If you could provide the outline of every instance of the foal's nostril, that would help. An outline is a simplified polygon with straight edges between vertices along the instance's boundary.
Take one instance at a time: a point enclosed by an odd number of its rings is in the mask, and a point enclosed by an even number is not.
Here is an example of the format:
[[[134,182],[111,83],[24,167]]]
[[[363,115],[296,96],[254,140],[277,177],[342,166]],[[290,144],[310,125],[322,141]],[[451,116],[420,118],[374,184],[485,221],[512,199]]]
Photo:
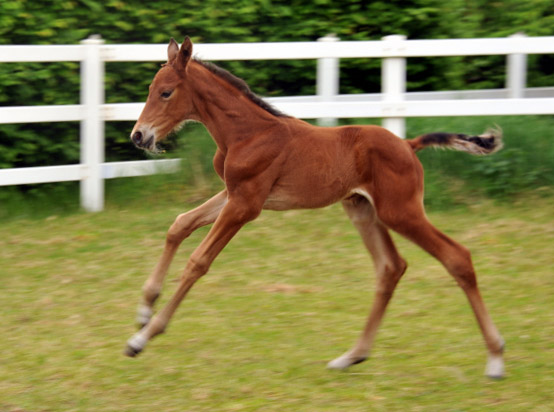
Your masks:
[[[133,134],[132,139],[133,142],[138,145],[142,142],[143,136],[141,132],[139,131],[138,131]]]

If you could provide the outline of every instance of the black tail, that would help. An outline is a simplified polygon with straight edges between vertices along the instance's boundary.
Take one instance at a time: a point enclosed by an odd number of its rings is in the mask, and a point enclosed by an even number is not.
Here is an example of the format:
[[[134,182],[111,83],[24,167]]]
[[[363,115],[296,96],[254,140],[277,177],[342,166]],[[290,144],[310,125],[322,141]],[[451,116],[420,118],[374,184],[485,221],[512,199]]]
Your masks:
[[[503,147],[502,138],[502,129],[498,128],[487,130],[484,134],[477,136],[470,136],[463,134],[441,133],[431,133],[420,136],[408,141],[412,148],[416,151],[429,147],[435,147],[448,148],[465,152],[476,155],[486,155],[491,154],[499,150]]]

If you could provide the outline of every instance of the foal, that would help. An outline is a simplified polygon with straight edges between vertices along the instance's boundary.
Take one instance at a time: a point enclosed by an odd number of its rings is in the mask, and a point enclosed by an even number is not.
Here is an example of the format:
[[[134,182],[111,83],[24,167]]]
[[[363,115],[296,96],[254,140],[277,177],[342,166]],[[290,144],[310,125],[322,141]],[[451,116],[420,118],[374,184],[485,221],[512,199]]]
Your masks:
[[[173,38],[168,45],[168,60],[156,75],[151,85],[146,105],[131,134],[135,146],[155,152],[156,143],[186,120],[202,121],[218,146],[213,161],[215,170],[225,184],[225,189],[197,208],[178,216],[168,232],[162,257],[143,287],[144,297],[138,312],[138,320],[142,328],[127,342],[126,355],[134,356],[141,352],[150,339],[163,332],[179,304],[196,281],[207,272],[214,259],[242,226],[256,218],[263,209],[280,210],[323,207],[340,201],[374,260],[377,282],[375,299],[364,330],[353,348],[328,364],[328,368],[343,369],[366,359],[389,300],[407,265],[397,251],[389,233],[389,228],[414,242],[440,261],[465,292],[477,319],[488,350],[487,376],[498,378],[504,376],[503,353],[504,342],[488,314],[479,292],[469,251],[439,231],[428,220],[423,209],[423,169],[414,152],[429,146],[451,148],[475,154],[489,154],[501,148],[501,133],[494,130],[480,136],[440,133],[427,134],[411,140],[402,140],[379,126],[353,126],[321,128],[281,113],[253,94],[245,83],[224,70],[192,58],[192,44],[187,36],[180,48]],[[176,292],[168,304],[154,317],[152,308],[159,295],[168,268],[181,242],[195,230],[213,222],[212,228],[189,259]]]

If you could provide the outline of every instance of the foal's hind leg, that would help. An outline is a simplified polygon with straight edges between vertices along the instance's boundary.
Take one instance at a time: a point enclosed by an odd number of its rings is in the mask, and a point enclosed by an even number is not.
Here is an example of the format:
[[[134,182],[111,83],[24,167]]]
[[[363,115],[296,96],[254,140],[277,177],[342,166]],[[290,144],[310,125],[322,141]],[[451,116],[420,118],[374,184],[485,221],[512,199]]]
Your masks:
[[[467,249],[437,230],[426,218],[421,207],[413,204],[402,213],[398,213],[393,216],[385,211],[384,215],[390,216],[380,216],[391,228],[414,242],[440,261],[455,279],[466,295],[474,312],[488,349],[488,361],[486,371],[486,375],[492,378],[501,378],[504,374],[504,364],[502,355],[504,347],[504,341],[491,319],[480,294],[477,284],[475,272],[472,263],[470,253]]]
[[[213,223],[216,219],[227,200],[227,191],[222,191],[198,207],[186,213],[179,215],[170,228],[167,234],[164,250],[160,259],[154,270],[145,283],[143,287],[143,301],[138,310],[137,318],[137,322],[140,327],[145,326],[149,321],[153,313],[153,306],[159,295],[162,287],[163,281],[166,275],[171,262],[180,244],[186,238],[194,231],[203,226]]]
[[[343,206],[354,225],[358,230],[366,246],[373,258],[375,268],[377,285],[373,306],[364,329],[355,346],[348,352],[328,363],[328,368],[337,369],[343,369],[363,361],[367,358],[388,303],[398,282],[405,271],[407,266],[405,261],[400,257],[386,228],[378,221],[373,207],[368,200],[360,196],[343,201]]]

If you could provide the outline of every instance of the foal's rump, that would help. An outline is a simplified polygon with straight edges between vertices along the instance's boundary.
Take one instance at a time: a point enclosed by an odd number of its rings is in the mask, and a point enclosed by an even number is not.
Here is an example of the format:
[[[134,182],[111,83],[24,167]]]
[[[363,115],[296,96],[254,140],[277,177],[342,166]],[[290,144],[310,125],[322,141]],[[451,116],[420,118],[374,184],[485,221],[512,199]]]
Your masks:
[[[366,152],[366,173],[371,177],[363,181],[362,188],[369,196],[381,221],[391,228],[396,229],[402,222],[426,219],[423,204],[423,168],[415,152],[428,147],[446,148],[465,152],[475,155],[486,155],[494,153],[502,148],[502,134],[500,129],[491,129],[478,136],[450,133],[431,133],[422,135],[410,140],[400,139],[385,129],[375,126],[361,127],[363,138],[359,143],[358,154]]]

